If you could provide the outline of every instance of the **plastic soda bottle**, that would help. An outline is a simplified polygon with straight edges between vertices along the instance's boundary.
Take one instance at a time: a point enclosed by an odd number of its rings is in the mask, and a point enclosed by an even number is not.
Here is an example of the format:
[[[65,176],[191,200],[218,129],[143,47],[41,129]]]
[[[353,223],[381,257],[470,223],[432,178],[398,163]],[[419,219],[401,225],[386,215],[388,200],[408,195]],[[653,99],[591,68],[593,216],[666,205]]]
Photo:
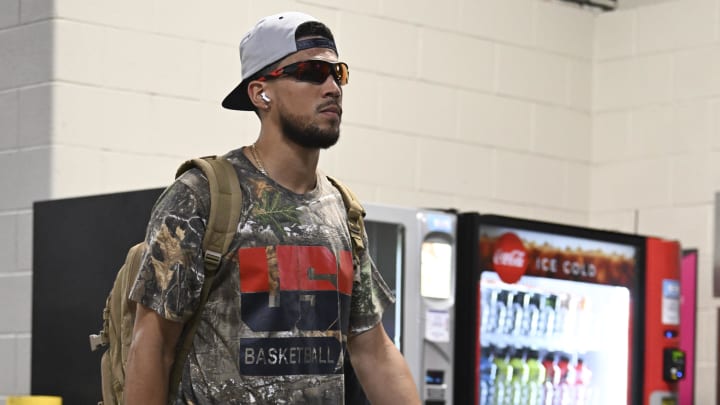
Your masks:
[[[571,405],[575,399],[574,391],[575,385],[575,369],[570,364],[570,358],[565,352],[559,355],[558,365],[560,372],[560,379],[559,384],[553,399],[555,405]]]
[[[570,296],[567,294],[559,294],[557,301],[555,315],[554,331],[554,335],[562,337],[566,331],[566,319],[569,313],[570,305]]]
[[[523,331],[523,326],[524,314],[525,310],[528,306],[530,296],[527,293],[518,291],[520,292],[516,292],[513,298],[512,311],[512,315],[510,328],[508,332],[516,336],[520,335]]]
[[[481,295],[482,299],[481,304],[481,326],[480,324],[481,333],[488,332],[493,332],[497,326],[497,313],[498,297],[499,291],[493,288],[481,288]]]
[[[494,362],[493,346],[481,347],[480,374],[480,381],[479,404],[482,405],[489,405],[493,403],[494,389],[495,380],[497,377],[497,366]]]
[[[492,329],[488,331],[500,334],[506,329],[507,317],[512,301],[512,293],[507,290],[503,290],[499,292],[496,305],[495,306],[494,321],[495,322],[491,321],[491,325]]]
[[[515,324],[515,311],[517,307],[514,303],[517,292],[513,291],[502,291],[508,294],[504,298],[504,302],[506,309],[506,315],[503,324],[502,328],[498,332],[504,335],[509,335],[511,334]]]
[[[552,336],[554,333],[555,319],[556,315],[557,295],[549,294],[540,300],[540,311],[538,325],[538,335],[543,336]]]
[[[555,361],[555,353],[549,352],[543,357],[542,364],[546,371],[544,384],[543,385],[544,396],[542,404],[545,405],[553,405],[555,396],[559,396],[558,388],[560,380],[561,372]]]
[[[525,336],[532,337],[536,335],[538,331],[538,326],[540,311],[540,305],[541,295],[534,293],[529,293],[530,297],[527,302],[527,306],[524,311],[522,329],[522,335]]]
[[[505,402],[514,405],[524,405],[527,403],[523,401],[523,394],[526,390],[529,379],[529,367],[526,363],[523,354],[523,350],[518,348],[510,349],[510,364],[513,370],[513,374],[511,382],[510,401]]]
[[[584,360],[579,357],[575,369],[575,405],[583,405],[590,403],[591,393],[589,385],[592,377],[592,371],[584,364]]]
[[[508,349],[506,348],[497,348],[494,354],[494,362],[497,368],[496,371],[496,376],[494,384],[494,389],[493,402],[490,404],[497,405],[504,405],[509,403],[511,384],[513,376],[513,368],[510,364],[507,358],[508,353]]]
[[[546,369],[540,361],[540,355],[538,350],[529,349],[527,353],[526,362],[529,371],[527,388],[524,397],[525,401],[523,403],[530,405],[539,405],[544,404],[544,391],[543,386],[546,380]]]

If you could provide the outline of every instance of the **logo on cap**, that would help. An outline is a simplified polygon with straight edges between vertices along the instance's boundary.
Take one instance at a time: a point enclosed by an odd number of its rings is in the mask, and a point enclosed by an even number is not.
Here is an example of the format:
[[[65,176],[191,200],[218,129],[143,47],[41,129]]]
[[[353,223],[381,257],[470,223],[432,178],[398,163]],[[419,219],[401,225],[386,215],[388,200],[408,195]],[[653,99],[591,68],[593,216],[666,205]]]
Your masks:
[[[528,255],[521,239],[515,233],[509,232],[502,235],[496,242],[493,257],[493,265],[494,269],[501,279],[503,281],[507,283],[516,283],[524,274],[529,263]]]

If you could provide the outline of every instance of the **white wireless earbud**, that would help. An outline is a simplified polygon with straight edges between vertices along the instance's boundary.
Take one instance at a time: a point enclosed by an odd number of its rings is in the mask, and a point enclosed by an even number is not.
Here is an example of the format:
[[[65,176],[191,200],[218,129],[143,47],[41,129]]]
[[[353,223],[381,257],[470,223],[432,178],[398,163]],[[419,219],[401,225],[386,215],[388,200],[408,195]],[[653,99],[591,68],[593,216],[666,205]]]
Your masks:
[[[262,92],[260,95],[261,99],[267,103],[271,101],[269,97],[264,93],[266,92]]]

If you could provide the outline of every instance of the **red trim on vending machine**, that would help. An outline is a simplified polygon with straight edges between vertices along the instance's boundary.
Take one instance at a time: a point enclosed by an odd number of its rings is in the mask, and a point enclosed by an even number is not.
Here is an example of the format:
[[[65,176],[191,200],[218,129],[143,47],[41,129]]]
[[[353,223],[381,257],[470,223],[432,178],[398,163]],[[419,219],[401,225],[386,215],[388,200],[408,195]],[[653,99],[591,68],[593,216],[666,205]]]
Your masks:
[[[650,397],[659,393],[672,393],[677,391],[677,384],[666,380],[665,373],[667,365],[664,359],[664,351],[671,349],[678,349],[680,344],[679,335],[680,288],[679,290],[681,250],[678,242],[656,238],[648,238],[646,246],[646,262],[647,266],[646,279],[645,332],[645,347],[643,404],[650,405]]]

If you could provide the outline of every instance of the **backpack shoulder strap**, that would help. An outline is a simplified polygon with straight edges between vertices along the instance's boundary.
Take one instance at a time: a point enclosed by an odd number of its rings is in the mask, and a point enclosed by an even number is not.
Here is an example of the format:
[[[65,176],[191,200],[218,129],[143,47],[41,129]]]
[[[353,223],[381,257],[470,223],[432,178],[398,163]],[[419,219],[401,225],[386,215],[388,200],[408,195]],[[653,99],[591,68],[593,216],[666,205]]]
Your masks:
[[[169,403],[173,403],[183,372],[185,360],[190,351],[199,322],[218,268],[222,258],[228,251],[236,232],[242,210],[242,194],[237,173],[231,163],[222,157],[210,156],[186,161],[181,165],[176,174],[176,178],[188,170],[196,167],[203,171],[208,180],[210,193],[210,212],[202,245],[205,277],[201,291],[199,306],[187,323],[183,339],[178,349],[169,379]]]
[[[353,246],[353,257],[357,262],[360,252],[365,249],[363,238],[365,230],[364,223],[364,219],[366,212],[356,195],[343,183],[334,177],[327,175],[327,179],[336,187],[340,193],[347,211],[347,222]]]
[[[240,216],[242,204],[242,196],[236,171],[230,162],[225,159],[214,156],[198,158],[187,161],[181,165],[176,174],[176,178],[188,170],[195,167],[203,171],[208,180],[210,192],[210,211],[202,247],[206,273],[210,271],[215,272],[219,266],[221,258],[227,251],[232,240],[235,235]]]

